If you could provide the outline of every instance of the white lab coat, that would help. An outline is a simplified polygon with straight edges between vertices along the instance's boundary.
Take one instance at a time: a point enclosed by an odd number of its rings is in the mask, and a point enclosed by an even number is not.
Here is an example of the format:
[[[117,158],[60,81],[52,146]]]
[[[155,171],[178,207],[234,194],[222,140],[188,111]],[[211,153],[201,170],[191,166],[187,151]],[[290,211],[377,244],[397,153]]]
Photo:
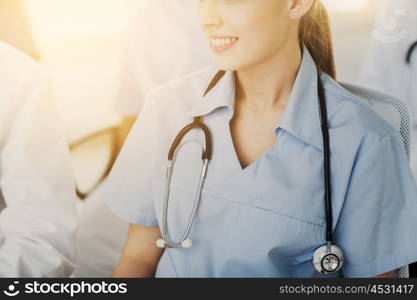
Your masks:
[[[70,166],[69,154],[65,137],[59,129],[53,105],[48,97],[43,96],[43,87],[39,67],[30,59],[10,46],[0,42],[0,213],[0,277],[67,277],[72,272],[75,258],[75,243],[76,217],[74,187]]]
[[[385,0],[378,13],[373,31],[371,36],[370,47],[364,62],[362,70],[358,80],[359,85],[375,89],[392,95],[406,102],[408,105],[412,114],[413,126],[412,135],[411,164],[414,175],[417,177],[417,77],[417,49],[415,50],[411,59],[411,65],[405,64],[406,54],[409,48],[417,39],[417,1],[413,0]]]
[[[378,13],[373,31],[371,37],[370,48],[364,63],[361,75],[359,79],[360,84],[377,89],[395,96],[406,101],[412,110],[414,123],[417,124],[417,89],[416,85],[417,75],[417,51],[413,54],[411,66],[407,66],[405,62],[406,54],[411,44],[417,40],[417,1],[413,0],[387,0]]]

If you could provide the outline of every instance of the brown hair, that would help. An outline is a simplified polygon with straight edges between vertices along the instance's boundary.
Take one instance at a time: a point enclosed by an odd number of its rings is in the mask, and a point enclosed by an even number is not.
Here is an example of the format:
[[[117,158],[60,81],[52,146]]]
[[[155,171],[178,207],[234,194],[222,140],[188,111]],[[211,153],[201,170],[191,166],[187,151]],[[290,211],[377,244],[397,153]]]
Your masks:
[[[305,45],[311,55],[319,70],[328,74],[334,79],[336,79],[336,73],[333,50],[329,18],[326,10],[320,0],[314,0],[314,4],[308,13],[301,19],[299,31],[299,35],[300,43]]]

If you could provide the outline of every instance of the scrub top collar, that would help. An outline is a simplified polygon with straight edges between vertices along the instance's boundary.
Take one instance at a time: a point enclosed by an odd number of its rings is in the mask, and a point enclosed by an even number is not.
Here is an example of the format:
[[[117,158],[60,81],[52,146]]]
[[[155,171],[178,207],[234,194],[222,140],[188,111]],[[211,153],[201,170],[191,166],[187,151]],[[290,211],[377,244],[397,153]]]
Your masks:
[[[317,149],[323,152],[322,137],[318,101],[317,69],[312,57],[306,47],[303,47],[303,56],[299,70],[287,105],[281,117],[277,122],[276,133],[279,127],[285,130],[304,142]],[[214,75],[209,77],[211,80],[208,85],[204,85],[205,89],[200,98],[190,110],[190,116],[194,117],[207,115],[217,108],[226,107],[232,112],[234,111],[235,91],[235,73],[231,71],[227,71],[216,69]]]
[[[208,76],[209,81],[202,84],[201,88],[198,92],[201,97],[192,107],[189,113],[191,117],[203,116],[209,114],[214,110],[221,107],[228,107],[231,112],[234,112],[235,90],[235,76],[234,72],[221,70],[213,67],[214,73],[210,72]]]

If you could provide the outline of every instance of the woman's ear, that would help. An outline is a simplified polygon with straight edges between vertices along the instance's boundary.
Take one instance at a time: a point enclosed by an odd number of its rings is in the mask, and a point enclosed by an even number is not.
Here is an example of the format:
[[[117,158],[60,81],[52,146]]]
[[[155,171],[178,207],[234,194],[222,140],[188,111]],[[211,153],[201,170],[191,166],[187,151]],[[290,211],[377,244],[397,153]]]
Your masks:
[[[290,19],[294,20],[298,20],[302,18],[309,11],[313,5],[315,1],[320,1],[318,0],[289,0],[290,9],[290,13],[289,15]]]

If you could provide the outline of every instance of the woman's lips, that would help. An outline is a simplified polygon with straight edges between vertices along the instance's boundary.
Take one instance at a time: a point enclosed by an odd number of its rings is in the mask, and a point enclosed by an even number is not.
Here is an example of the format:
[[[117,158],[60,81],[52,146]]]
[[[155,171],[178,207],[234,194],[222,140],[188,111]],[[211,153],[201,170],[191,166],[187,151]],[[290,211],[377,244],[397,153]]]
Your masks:
[[[213,52],[218,53],[225,51],[231,48],[236,44],[239,39],[240,38],[228,36],[209,36],[209,40],[210,48],[211,48]]]

